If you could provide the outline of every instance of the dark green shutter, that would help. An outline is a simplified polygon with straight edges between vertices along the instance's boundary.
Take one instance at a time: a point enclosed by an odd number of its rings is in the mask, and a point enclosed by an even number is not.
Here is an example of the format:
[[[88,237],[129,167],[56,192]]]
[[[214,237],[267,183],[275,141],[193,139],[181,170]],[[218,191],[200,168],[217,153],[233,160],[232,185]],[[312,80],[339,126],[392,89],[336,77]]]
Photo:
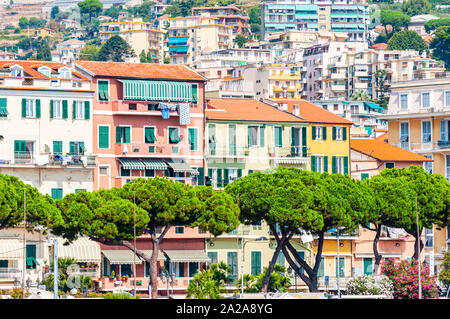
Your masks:
[[[296,156],[296,148],[295,150],[296,142],[297,142],[295,136],[295,127],[291,127],[291,156]]]
[[[242,169],[237,169],[237,176],[238,178],[242,177]]]
[[[312,140],[315,140],[316,138],[316,127],[314,126],[312,126]]]
[[[76,101],[73,101],[73,119],[76,119]]]
[[[87,119],[90,119],[90,103],[89,101],[85,101],[84,103],[85,117],[83,118]]]
[[[22,101],[22,117],[26,117],[26,99],[23,98]]]
[[[344,175],[348,175],[349,173],[349,165],[348,156],[346,156],[343,158],[344,164]]]
[[[229,181],[229,169],[225,168],[223,170],[223,186],[226,187],[224,186],[228,185]]]
[[[198,102],[198,85],[196,84],[192,84],[192,102],[193,104],[197,104]]]
[[[327,139],[327,128],[324,126],[322,129],[322,139],[325,140]]]
[[[40,99],[36,99],[35,101],[36,105],[36,118],[40,118],[41,116],[41,101]]]
[[[107,126],[99,126],[99,148],[106,149],[110,148],[109,147],[109,127]]]
[[[311,156],[311,171],[315,172],[316,170],[316,160],[315,162],[316,156]]]
[[[334,156],[332,156],[332,172],[333,174],[337,172],[336,161],[336,157]]]
[[[26,141],[22,140],[15,140],[14,143],[14,152],[17,153],[24,153],[26,150]]]
[[[276,147],[282,147],[282,128],[280,127],[275,127],[275,143]]]
[[[62,114],[64,119],[67,119],[68,117],[68,102],[67,100],[63,100],[62,103]]]
[[[248,144],[249,148],[252,144],[251,144],[253,139],[252,136],[252,130],[250,126],[248,126]]]
[[[361,176],[361,180],[364,180],[369,178],[369,174],[367,173],[362,173]]]
[[[190,150],[194,151],[197,150],[197,130],[194,128],[189,128],[188,131],[189,134]]]
[[[207,184],[205,180],[205,185],[208,186],[214,186],[212,185],[213,169],[208,169],[208,173],[209,181]]]
[[[155,135],[155,128],[153,127],[146,127],[145,130],[145,143],[151,143],[149,144],[155,143],[156,140]]]
[[[185,277],[185,264],[184,262],[180,262],[179,265],[179,271],[180,277]]]
[[[332,131],[332,136],[333,140],[336,140],[336,127],[333,126]]]
[[[5,98],[0,98],[0,117],[6,117],[8,115],[7,108],[7,99]]]
[[[318,277],[324,277],[324,257],[321,257],[321,259],[318,272]]]
[[[69,144],[70,148],[69,146],[69,152],[72,154],[78,153],[76,151],[76,146],[75,142],[70,142]]]
[[[62,141],[53,141],[53,153],[62,153]]]
[[[236,126],[235,124],[231,124],[228,126],[229,138],[229,155],[236,155]]]
[[[198,170],[199,173],[198,178],[198,185],[205,185],[204,167],[203,169],[203,167],[199,167]]]
[[[323,158],[324,172],[328,172],[328,156],[324,156]]]
[[[54,105],[54,101],[52,100],[50,100],[50,118],[53,118],[54,116],[54,111],[53,109]]]
[[[125,126],[125,134],[124,143],[130,143],[131,141],[131,127],[127,126],[126,128]]]
[[[264,147],[265,141],[265,128],[266,127],[262,126],[260,128],[260,146],[263,147]]]
[[[251,274],[255,276],[259,275],[261,272],[261,252],[257,251],[253,251],[252,253],[251,251]]]
[[[302,127],[302,157],[307,157],[307,129],[306,127]]]
[[[343,140],[345,141],[347,138],[347,128],[345,127],[341,128],[343,129]]]
[[[217,187],[219,187],[219,188],[223,186],[222,173],[222,169],[218,168],[220,169],[217,169]]]
[[[117,126],[116,129],[116,143],[121,143],[121,138],[122,140],[121,134],[122,130],[120,126]]]
[[[51,191],[51,197],[56,200],[57,199],[62,199],[63,195],[62,197],[62,189],[58,188],[52,188]]]

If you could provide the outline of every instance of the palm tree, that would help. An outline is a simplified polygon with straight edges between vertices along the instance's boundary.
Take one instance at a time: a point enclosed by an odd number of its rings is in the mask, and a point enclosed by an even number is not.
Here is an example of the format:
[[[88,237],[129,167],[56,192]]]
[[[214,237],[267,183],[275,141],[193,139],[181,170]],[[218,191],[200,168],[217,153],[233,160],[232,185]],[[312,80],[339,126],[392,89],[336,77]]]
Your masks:
[[[351,98],[356,101],[366,101],[370,99],[370,96],[366,90],[361,89],[359,90],[354,92]]]

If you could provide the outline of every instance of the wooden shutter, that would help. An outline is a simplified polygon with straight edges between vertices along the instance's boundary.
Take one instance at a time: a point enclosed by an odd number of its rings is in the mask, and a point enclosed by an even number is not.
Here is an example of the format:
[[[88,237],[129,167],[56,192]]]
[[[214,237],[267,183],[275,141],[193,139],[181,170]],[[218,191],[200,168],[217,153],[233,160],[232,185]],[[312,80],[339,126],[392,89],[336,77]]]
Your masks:
[[[22,100],[22,117],[24,117],[25,119],[26,115],[26,101],[27,101],[24,97]]]
[[[218,168],[217,171],[217,187],[223,187],[222,173],[222,169]]]
[[[53,106],[54,108],[54,101],[52,100],[50,100],[50,118],[53,118],[54,116],[54,111]]]
[[[26,141],[22,140],[15,140],[14,143],[14,152],[17,153],[24,153],[26,150]]]
[[[302,157],[307,157],[307,129],[306,127],[302,127]]]
[[[315,172],[316,170],[316,156],[311,156],[311,171]]]
[[[325,140],[327,139],[327,127],[323,126],[325,127],[322,127],[322,139]]]
[[[68,117],[68,102],[67,100],[63,100],[62,103],[62,114],[64,119],[67,119]]]
[[[316,127],[314,126],[312,126],[312,140],[315,140],[316,138]]]
[[[198,84],[192,84],[192,104],[197,104],[198,102]]]
[[[53,141],[53,153],[62,153],[62,141]]]
[[[126,128],[125,126],[125,136],[124,143],[130,143],[131,141],[131,127],[127,126]]]
[[[75,142],[70,142],[69,145],[69,151],[71,154],[75,154],[77,153],[76,150],[76,146]]]
[[[259,275],[261,272],[261,252],[257,251],[253,251],[252,253],[251,251],[251,274],[255,276]]]
[[[266,127],[262,126],[260,128],[260,146],[263,147],[264,147],[265,143],[265,128]]]
[[[73,101],[73,119],[76,119],[76,101]]]
[[[345,127],[342,128],[343,132],[343,139],[344,141],[347,140],[347,128]]]
[[[90,103],[89,101],[85,101],[84,104],[84,112],[85,110],[84,118],[86,119],[90,119]]]
[[[229,181],[229,169],[225,168],[223,170],[223,186],[226,187],[224,186],[228,185]]]
[[[117,126],[116,129],[116,143],[121,143],[121,139],[122,139],[121,133],[122,131],[120,126]]]
[[[99,126],[99,148],[105,149],[109,149],[109,127],[107,126]]]
[[[155,143],[156,140],[155,135],[155,128],[153,127],[146,127],[145,130],[145,143],[151,143],[149,144]]]
[[[328,172],[328,156],[324,156],[323,159],[324,172]]]
[[[242,177],[242,169],[237,169],[237,176],[238,178]]]
[[[349,165],[348,156],[345,156],[343,159],[344,171],[344,175],[348,175],[349,173]]]
[[[334,156],[332,156],[332,172],[333,174],[337,172],[336,161],[336,157]]]
[[[248,126],[248,146],[250,147],[252,144],[252,139],[253,141],[252,134],[252,130],[250,126]]]
[[[336,140],[336,127],[333,126],[332,131],[332,139],[335,140]]]
[[[188,131],[189,134],[190,150],[194,151],[197,150],[197,143],[198,145],[197,138],[197,130],[194,128],[189,128]]]
[[[203,167],[199,167],[198,170],[199,173],[198,178],[198,185],[205,185],[204,167],[203,169]]]
[[[41,116],[41,101],[40,99],[36,99],[35,101],[36,105],[36,118],[40,118]]]
[[[280,127],[275,127],[275,143],[276,147],[282,147],[282,128]]]

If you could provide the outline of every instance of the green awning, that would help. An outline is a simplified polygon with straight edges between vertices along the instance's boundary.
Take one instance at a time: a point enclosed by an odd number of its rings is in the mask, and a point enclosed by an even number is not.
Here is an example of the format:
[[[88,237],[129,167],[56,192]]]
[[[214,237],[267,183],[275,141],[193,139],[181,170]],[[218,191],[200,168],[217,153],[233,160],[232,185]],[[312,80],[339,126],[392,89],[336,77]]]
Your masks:
[[[26,257],[26,263],[27,267],[34,267],[35,265],[39,265],[39,264],[35,258],[33,257]]]
[[[145,165],[138,159],[129,158],[125,158],[123,159],[119,159],[119,161],[124,169],[134,169],[141,170],[145,169]]]
[[[182,160],[177,160],[167,159],[169,160],[165,160],[168,166],[172,168],[173,169],[175,173],[179,173],[186,172],[193,174],[197,174],[198,172],[197,170],[191,167],[185,162]]]
[[[168,43],[170,45],[175,44],[179,45],[183,45],[187,44],[188,40],[188,37],[170,37]]]
[[[365,104],[370,108],[372,109],[384,111],[386,109],[372,102],[365,101],[364,104]]]
[[[192,102],[192,84],[184,82],[168,81],[130,80],[120,79],[119,81],[123,83],[123,99],[126,100],[163,101],[177,101]]]
[[[162,159],[150,158],[141,158],[142,163],[145,165],[145,169],[158,170],[165,170],[167,169],[167,165],[166,164]]]
[[[174,52],[178,54],[183,54],[187,53],[188,49],[189,51],[189,46],[173,46],[169,47],[169,52]]]
[[[132,250],[127,249],[125,250],[102,250],[102,254],[103,254],[105,258],[109,260],[110,264],[141,264],[142,260],[137,255],[136,256]]]
[[[170,259],[171,262],[210,262],[211,260],[203,250],[164,250]]]

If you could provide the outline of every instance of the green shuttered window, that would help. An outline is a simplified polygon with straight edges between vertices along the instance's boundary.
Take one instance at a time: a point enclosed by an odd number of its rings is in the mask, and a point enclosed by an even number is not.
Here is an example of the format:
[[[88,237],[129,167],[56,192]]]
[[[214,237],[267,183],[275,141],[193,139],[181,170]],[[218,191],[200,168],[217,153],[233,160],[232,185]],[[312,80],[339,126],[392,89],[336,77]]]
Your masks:
[[[282,127],[278,127],[278,126],[274,128],[275,132],[275,146],[278,147],[282,147]]]
[[[63,150],[62,141],[53,141],[53,151],[54,155],[56,153],[62,154]]]
[[[198,88],[197,84],[192,84],[183,82],[167,81],[157,81],[135,80],[118,80],[123,83],[123,100],[130,100],[153,101],[181,101],[197,103],[198,99]]]
[[[307,157],[307,129],[306,127],[302,127],[302,157]]]
[[[99,138],[98,145],[100,149],[109,149],[109,126],[99,126]]]
[[[101,101],[108,101],[109,99],[109,93],[108,95],[109,87],[109,81],[104,81],[100,80],[97,82],[98,88],[98,100]]]
[[[116,129],[116,143],[130,143],[131,139],[131,127],[127,126],[117,126]]]
[[[194,151],[198,150],[198,129],[194,128],[189,128],[188,130],[189,136],[190,151]]]
[[[57,199],[62,199],[63,197],[63,189],[61,188],[52,188],[51,191],[51,197],[56,200]]]
[[[90,103],[89,101],[85,101],[84,104],[84,118],[86,119],[90,119]]]
[[[145,127],[145,132],[144,130],[145,138],[145,143],[152,144],[156,142],[155,132],[155,128],[153,127]]]
[[[252,251],[251,254],[251,274],[255,276],[259,275],[261,272],[261,252],[259,251]]]
[[[169,144],[177,144],[181,141],[180,140],[179,128],[170,128],[168,129],[169,139]]]
[[[65,119],[69,118],[68,117],[68,102],[67,100],[63,100],[62,103],[62,117]]]
[[[7,99],[5,98],[0,98],[0,117],[7,117],[8,113],[7,108]]]

